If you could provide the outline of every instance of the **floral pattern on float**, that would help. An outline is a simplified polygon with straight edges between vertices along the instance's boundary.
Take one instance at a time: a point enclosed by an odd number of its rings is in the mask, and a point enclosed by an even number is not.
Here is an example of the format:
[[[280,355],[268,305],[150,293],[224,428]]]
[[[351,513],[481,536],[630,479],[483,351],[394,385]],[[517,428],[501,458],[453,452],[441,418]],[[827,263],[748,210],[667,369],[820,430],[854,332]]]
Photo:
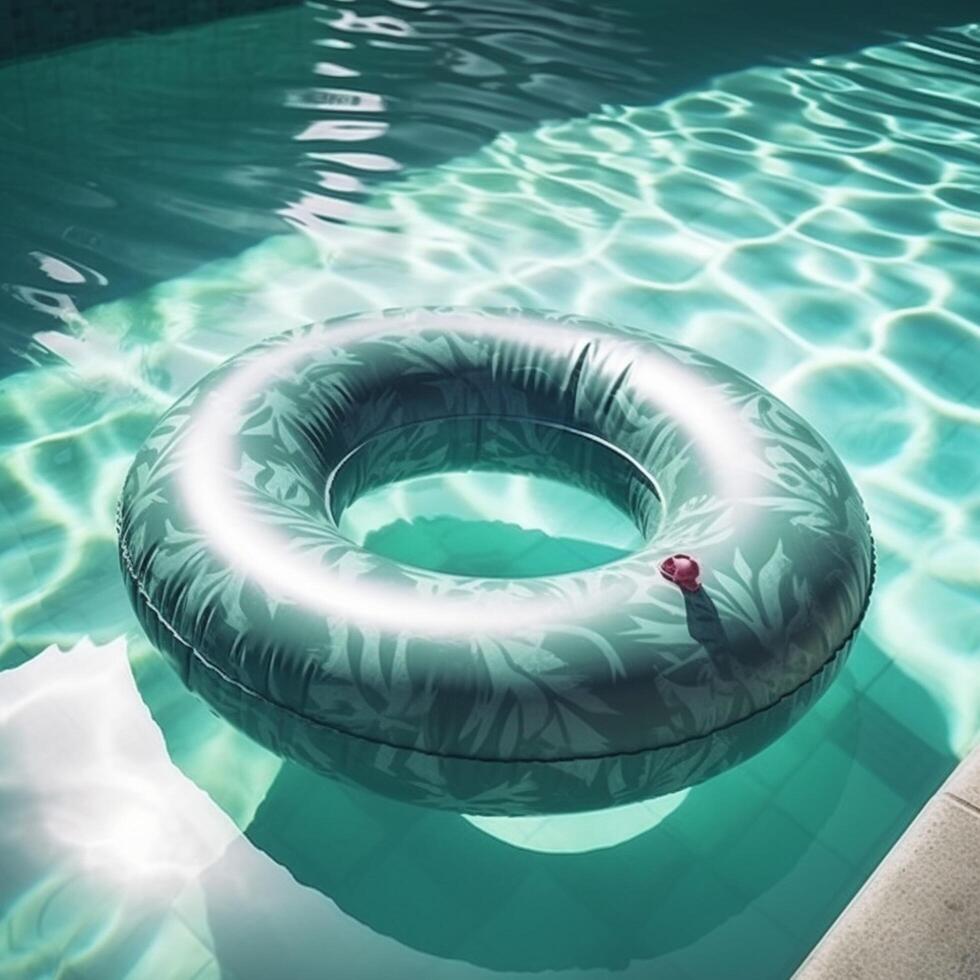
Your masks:
[[[708,778],[758,751],[790,726],[824,690],[839,669],[869,601],[874,569],[873,543],[859,494],[834,452],[799,416],[742,374],[699,352],[640,330],[580,318],[525,311],[424,308],[354,316],[307,326],[255,345],[206,376],[165,415],[134,460],[119,506],[119,552],[131,599],[148,635],[211,706],[259,741],[315,768],[405,799],[477,813],[555,812],[599,808],[665,793]],[[648,539],[640,551],[597,568],[534,579],[467,578],[415,568],[366,551],[341,536],[336,523],[344,506],[373,485],[407,476],[473,467],[540,473],[600,491],[631,514]],[[694,556],[701,570],[700,588],[690,592],[664,580],[657,566],[674,552]]]

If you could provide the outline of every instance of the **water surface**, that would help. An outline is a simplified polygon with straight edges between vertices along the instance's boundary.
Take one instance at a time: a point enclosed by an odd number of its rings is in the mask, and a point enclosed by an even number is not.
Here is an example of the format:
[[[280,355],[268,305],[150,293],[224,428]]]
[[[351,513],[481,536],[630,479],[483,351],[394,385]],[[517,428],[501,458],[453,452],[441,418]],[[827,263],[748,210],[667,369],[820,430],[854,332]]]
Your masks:
[[[859,18],[835,3],[783,19],[723,11],[711,32],[701,11],[578,3],[402,3],[293,7],[165,34],[120,39],[0,67],[3,200],[0,429],[0,977],[485,977],[548,971],[561,977],[786,978],[980,731],[977,594],[980,464],[980,31],[955,4]],[[112,510],[131,455],[160,413],[190,382],[253,339],[323,316],[414,303],[537,306],[620,320],[702,347],[766,384],[804,414],[842,454],[864,494],[878,546],[879,582],[866,626],[842,676],[809,716],[760,756],[688,792],[605,814],[526,821],[480,820],[408,807],[320,779],[255,747],[190,696],[142,638],[124,598],[113,549]],[[611,546],[608,515],[507,485],[488,495],[452,479],[418,497],[395,495],[362,518],[381,546],[424,550],[459,539],[446,520],[488,532],[462,557],[485,564],[509,557],[483,547],[502,521],[516,562],[523,534]]]

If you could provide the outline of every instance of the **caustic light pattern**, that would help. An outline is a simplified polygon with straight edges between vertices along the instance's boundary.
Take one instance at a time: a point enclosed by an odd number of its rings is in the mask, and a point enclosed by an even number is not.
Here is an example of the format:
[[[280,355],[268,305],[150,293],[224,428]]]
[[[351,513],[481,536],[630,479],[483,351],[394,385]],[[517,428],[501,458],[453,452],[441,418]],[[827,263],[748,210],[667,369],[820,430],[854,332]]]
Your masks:
[[[185,386],[248,341],[323,316],[406,303],[551,307],[646,326],[719,356],[775,390],[828,437],[855,474],[869,509],[881,552],[880,592],[868,625],[874,640],[946,705],[952,718],[951,742],[962,752],[980,722],[980,699],[971,671],[970,594],[979,566],[976,497],[980,440],[977,297],[969,285],[980,228],[980,145],[974,123],[980,91],[970,59],[980,41],[980,28],[944,31],[930,46],[907,42],[821,59],[798,69],[750,69],[656,107],[611,107],[593,116],[500,137],[478,154],[394,182],[366,204],[350,204],[344,224],[323,220],[313,199],[296,200],[284,213],[304,234],[275,237],[255,249],[134,298],[69,316],[65,330],[37,336],[68,362],[6,380],[2,479],[7,503],[2,655],[8,665],[61,636],[116,635],[129,622],[114,589],[111,511],[126,463],[154,419]],[[111,600],[88,602],[95,581]]]
[[[296,125],[291,150],[323,174],[322,193],[298,194],[261,228],[292,222],[293,233],[108,306],[46,302],[51,328],[36,339],[62,358],[0,381],[0,696],[13,742],[69,713],[97,742],[82,771],[93,784],[115,772],[119,841],[107,843],[101,827],[105,797],[61,766],[50,791],[5,751],[0,792],[52,817],[42,835],[29,820],[4,823],[0,976],[44,974],[60,959],[111,976],[122,948],[133,954],[132,977],[174,975],[176,960],[203,976],[275,974],[286,942],[296,975],[313,975],[327,962],[360,963],[366,976],[483,976],[485,971],[615,967],[669,975],[788,976],[980,728],[980,687],[976,680],[980,457],[977,250],[980,245],[980,28],[972,26],[785,68],[757,68],[725,76],[656,106],[611,106],[591,116],[503,134],[482,150],[426,171],[398,173],[371,105],[348,100],[344,126]],[[127,465],[158,417],[198,377],[251,342],[294,325],[363,309],[443,304],[550,308],[653,329],[733,364],[795,406],[843,456],[867,503],[879,550],[878,590],[851,664],[817,708],[763,755],[679,796],[602,817],[519,821],[418,812],[311,777],[277,759],[208,714],[139,639],[118,576],[112,514]],[[168,836],[183,829],[171,801],[197,814],[211,803],[163,771],[173,762],[249,835],[225,847],[230,825],[210,815],[182,845]],[[483,510],[498,516],[501,499],[516,523],[570,529],[551,512],[542,524],[542,500],[511,487]],[[36,253],[52,293],[100,281],[99,271]],[[128,649],[113,643],[111,672],[81,643],[84,671],[72,672],[52,644],[73,648],[85,633],[102,643],[129,632]],[[204,236],[180,194],[164,194],[168,222],[187,219],[186,237]],[[390,167],[389,182],[369,195],[350,178]],[[136,879],[153,882],[167,909],[153,919]],[[458,480],[442,487],[470,515],[474,500]],[[331,825],[305,820],[297,802],[331,812]],[[160,775],[160,786],[146,796],[134,767]],[[144,701],[167,741],[160,744],[136,700]],[[342,61],[335,39],[322,64]]]

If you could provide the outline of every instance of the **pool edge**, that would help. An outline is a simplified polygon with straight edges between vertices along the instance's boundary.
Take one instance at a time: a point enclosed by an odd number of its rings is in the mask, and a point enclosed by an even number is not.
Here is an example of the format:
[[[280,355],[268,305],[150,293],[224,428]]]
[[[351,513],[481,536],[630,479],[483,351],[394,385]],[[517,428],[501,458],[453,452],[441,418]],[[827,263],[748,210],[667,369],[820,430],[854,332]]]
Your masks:
[[[965,758],[929,801],[794,975],[794,980],[940,980],[980,977],[980,817],[980,745]]]

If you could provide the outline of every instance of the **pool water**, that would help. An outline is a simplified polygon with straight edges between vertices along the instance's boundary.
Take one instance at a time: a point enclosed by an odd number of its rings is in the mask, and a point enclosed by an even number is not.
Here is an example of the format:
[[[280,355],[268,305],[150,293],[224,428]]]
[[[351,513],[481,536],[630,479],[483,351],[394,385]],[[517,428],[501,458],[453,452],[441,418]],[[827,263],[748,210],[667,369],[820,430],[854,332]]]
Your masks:
[[[980,732],[980,494],[980,28],[964,3],[901,6],[861,16],[837,0],[788,13],[766,2],[708,11],[668,4],[433,0],[296,5],[176,31],[121,38],[0,65],[0,373],[0,978],[468,978],[523,975],[748,980],[788,977]],[[112,518],[122,478],[137,446],[169,402],[215,364],[259,337],[314,319],[365,309],[446,303],[552,308],[634,324],[705,349],[767,385],[809,419],[838,450],[864,494],[878,548],[878,582],[867,621],[843,674],[805,719],[759,756],[689,791],[603,813],[547,818],[480,818],[426,811],[324,780],[259,748],[191,697],[140,634],[118,578]],[[345,515],[352,537],[418,564],[514,574],[597,563],[635,547],[634,531],[603,502],[519,476],[458,474],[403,484],[356,501]]]
[[[338,525],[347,538],[379,554],[415,566],[456,575],[480,577],[528,577],[553,575],[599,566],[631,554],[645,545],[645,538],[628,515],[610,502],[577,487],[545,478],[495,471],[463,471],[402,480],[361,496],[343,512]],[[512,520],[491,519],[496,514]]]

